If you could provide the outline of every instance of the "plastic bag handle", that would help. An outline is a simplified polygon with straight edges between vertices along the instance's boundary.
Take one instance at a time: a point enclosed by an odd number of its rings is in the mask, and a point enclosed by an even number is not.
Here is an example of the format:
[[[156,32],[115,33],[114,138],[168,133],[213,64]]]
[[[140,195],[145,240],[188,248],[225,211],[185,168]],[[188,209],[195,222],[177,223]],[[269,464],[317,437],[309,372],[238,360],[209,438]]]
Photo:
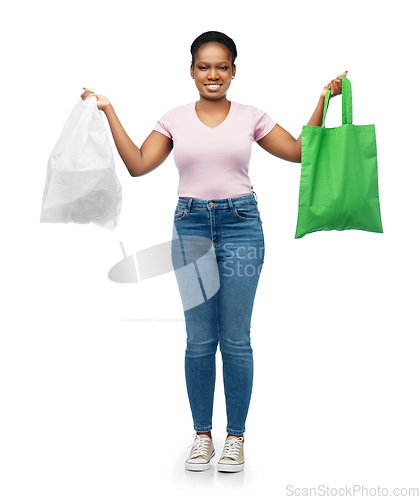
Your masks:
[[[352,96],[351,83],[349,79],[342,75],[342,125],[348,124],[352,124],[353,117],[352,116]],[[326,126],[325,125],[325,120],[331,94],[331,89],[328,89],[324,99],[324,107],[323,114],[322,127]]]

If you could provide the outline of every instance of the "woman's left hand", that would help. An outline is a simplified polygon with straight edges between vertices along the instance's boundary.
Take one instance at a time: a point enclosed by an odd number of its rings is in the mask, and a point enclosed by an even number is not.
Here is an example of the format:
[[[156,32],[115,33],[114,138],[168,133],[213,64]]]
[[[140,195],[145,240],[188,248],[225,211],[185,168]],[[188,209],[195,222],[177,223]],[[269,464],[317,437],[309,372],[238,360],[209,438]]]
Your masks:
[[[325,86],[321,94],[321,97],[325,97],[325,95],[328,89],[331,89],[331,97],[334,97],[342,93],[342,82],[341,77],[343,76],[347,76],[348,71],[346,71],[341,74],[335,79]]]

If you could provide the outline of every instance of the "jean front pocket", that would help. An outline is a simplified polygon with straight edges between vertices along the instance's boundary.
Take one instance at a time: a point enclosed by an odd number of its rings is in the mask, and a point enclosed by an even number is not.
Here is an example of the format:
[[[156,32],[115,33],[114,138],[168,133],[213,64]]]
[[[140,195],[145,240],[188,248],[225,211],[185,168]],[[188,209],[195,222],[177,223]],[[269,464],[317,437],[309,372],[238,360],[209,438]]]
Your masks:
[[[183,205],[177,205],[177,206],[174,212],[174,222],[182,219],[185,218],[185,217],[187,213],[187,208],[182,206]]]
[[[260,213],[257,206],[255,202],[250,204],[237,206],[235,208],[234,213],[239,220],[244,220],[253,221],[260,220]]]

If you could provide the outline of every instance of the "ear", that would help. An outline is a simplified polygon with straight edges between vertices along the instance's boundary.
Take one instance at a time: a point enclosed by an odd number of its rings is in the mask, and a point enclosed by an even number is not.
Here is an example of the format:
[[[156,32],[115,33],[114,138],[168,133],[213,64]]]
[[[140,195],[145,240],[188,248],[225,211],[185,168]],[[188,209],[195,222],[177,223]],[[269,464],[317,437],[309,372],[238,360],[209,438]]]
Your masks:
[[[192,78],[194,77],[194,73],[192,64],[191,63],[190,70],[190,74]]]
[[[233,64],[232,71],[232,76],[235,76],[236,74],[236,66],[237,65]]]

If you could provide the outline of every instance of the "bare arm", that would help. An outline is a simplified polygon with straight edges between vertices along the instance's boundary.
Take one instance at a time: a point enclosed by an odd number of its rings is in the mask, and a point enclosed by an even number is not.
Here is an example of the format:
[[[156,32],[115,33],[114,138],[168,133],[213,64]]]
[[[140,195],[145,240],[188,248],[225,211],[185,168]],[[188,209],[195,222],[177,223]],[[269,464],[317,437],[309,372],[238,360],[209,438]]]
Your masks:
[[[296,139],[288,132],[279,125],[277,123],[274,128],[265,136],[257,142],[264,149],[275,156],[288,161],[299,163],[301,162],[302,140],[302,134]],[[317,105],[307,125],[314,126],[321,126],[323,117],[324,99],[327,88],[331,88],[333,97],[341,93],[341,80],[340,76],[345,76],[348,72],[344,72],[323,89]]]
[[[264,149],[273,155],[287,161],[301,163],[302,135],[301,133],[297,140],[288,132],[279,125],[277,123],[274,128],[265,136],[257,142]],[[322,121],[324,102],[324,97],[320,97],[319,101],[312,116],[307,125],[318,126],[322,126]]]
[[[114,140],[118,151],[131,176],[135,177],[145,175],[162,164],[169,155],[173,147],[173,141],[163,134],[154,130],[150,134],[139,149],[132,141],[125,131],[117,116],[113,107],[110,104],[105,107],[104,112],[107,117]]]

